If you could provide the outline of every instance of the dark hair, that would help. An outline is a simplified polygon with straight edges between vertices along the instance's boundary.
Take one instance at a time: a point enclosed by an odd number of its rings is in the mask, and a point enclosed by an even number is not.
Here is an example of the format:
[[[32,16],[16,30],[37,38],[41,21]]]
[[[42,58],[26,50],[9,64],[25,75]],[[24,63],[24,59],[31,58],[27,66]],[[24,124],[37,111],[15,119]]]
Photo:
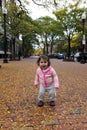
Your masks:
[[[50,66],[51,62],[50,64],[50,60],[48,56],[44,55],[40,55],[40,56],[37,61],[37,65],[39,65],[39,63],[41,59],[41,58],[48,61],[48,66]]]

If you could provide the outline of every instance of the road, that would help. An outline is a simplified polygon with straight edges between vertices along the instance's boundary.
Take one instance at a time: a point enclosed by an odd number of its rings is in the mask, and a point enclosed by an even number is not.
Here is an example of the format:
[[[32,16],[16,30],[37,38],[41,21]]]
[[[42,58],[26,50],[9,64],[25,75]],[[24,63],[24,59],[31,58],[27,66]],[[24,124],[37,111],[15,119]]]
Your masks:
[[[56,71],[58,75],[60,84],[60,88],[57,91],[56,107],[50,107],[48,103],[48,96],[46,93],[45,100],[45,105],[41,108],[37,106],[37,99],[39,88],[39,87],[36,88],[33,86],[34,78],[37,66],[36,62],[37,58],[33,57],[32,58],[24,59],[20,61],[9,61],[9,63],[5,64],[1,63],[0,74],[0,130],[87,130],[87,64],[81,64],[77,62],[63,62],[62,60],[52,59],[51,60],[51,64],[54,68]]]

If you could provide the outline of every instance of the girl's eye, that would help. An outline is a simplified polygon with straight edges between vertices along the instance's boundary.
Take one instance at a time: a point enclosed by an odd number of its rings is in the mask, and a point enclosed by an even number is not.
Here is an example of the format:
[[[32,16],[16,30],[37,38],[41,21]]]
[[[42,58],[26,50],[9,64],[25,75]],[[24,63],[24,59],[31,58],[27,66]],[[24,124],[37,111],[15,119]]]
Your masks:
[[[42,63],[47,63],[47,61],[42,61],[39,63],[44,64]]]

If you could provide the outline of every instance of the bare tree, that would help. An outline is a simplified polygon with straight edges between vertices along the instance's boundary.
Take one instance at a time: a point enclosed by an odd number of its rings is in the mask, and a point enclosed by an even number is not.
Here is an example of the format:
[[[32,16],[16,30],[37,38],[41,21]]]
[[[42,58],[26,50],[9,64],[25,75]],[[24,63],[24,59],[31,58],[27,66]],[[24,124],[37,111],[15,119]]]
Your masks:
[[[23,6],[24,4],[25,3],[27,2],[30,3],[31,1],[35,4],[39,6],[41,6],[48,9],[51,8],[57,10],[58,10],[64,7],[67,7],[72,4],[78,3],[78,5],[86,5],[87,4],[87,0],[30,0],[32,1],[28,0],[25,0],[26,1],[24,2],[24,0],[18,0],[17,0],[20,4],[20,6]],[[16,1],[14,0],[12,0],[14,1]]]

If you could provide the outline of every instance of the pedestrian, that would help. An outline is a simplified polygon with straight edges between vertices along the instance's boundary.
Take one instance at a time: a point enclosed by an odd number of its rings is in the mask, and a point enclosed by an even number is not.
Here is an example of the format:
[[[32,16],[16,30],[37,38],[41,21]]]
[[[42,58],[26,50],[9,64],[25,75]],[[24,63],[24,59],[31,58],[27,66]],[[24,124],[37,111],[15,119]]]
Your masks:
[[[37,63],[38,66],[35,77],[34,86],[38,87],[36,86],[40,85],[40,87],[38,97],[39,103],[38,101],[38,106],[40,106],[40,107],[44,105],[44,98],[45,92],[48,92],[49,94],[49,105],[51,106],[55,106],[56,93],[56,89],[54,88],[59,88],[59,82],[58,77],[54,69],[51,65],[49,57],[45,55],[42,55],[38,58]]]

